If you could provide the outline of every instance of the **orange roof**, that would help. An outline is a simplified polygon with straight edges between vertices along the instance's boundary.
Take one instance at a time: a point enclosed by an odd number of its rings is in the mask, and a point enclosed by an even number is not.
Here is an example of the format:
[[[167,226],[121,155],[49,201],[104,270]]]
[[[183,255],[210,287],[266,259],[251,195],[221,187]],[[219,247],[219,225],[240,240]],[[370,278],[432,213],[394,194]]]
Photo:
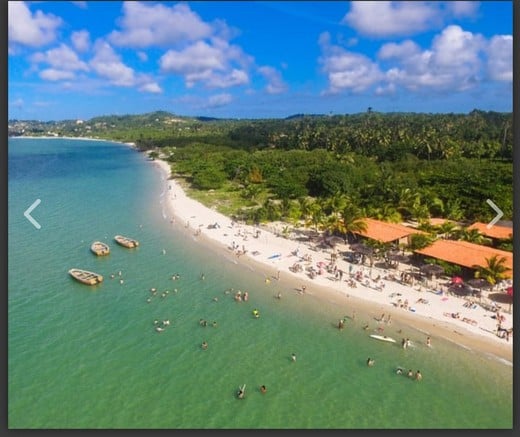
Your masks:
[[[429,222],[432,226],[436,226],[441,225],[448,222],[449,223],[458,224],[454,221],[449,219],[441,218],[431,218],[430,217]]]
[[[404,225],[385,222],[369,218],[364,219],[367,225],[366,231],[358,231],[356,233],[364,237],[370,238],[384,243],[394,241],[412,234],[418,233],[422,233],[422,232]]]
[[[513,228],[502,226],[494,225],[488,229],[486,223],[477,222],[468,227],[468,229],[476,229],[482,234],[486,236],[491,238],[502,239],[506,239],[512,237],[513,232]]]
[[[472,268],[476,265],[481,266],[487,266],[486,259],[496,254],[500,257],[506,257],[505,265],[509,270],[508,276],[512,278],[513,260],[513,253],[490,247],[462,241],[446,240],[440,239],[435,241],[432,245],[423,249],[417,250],[415,252],[428,256],[466,267]]]

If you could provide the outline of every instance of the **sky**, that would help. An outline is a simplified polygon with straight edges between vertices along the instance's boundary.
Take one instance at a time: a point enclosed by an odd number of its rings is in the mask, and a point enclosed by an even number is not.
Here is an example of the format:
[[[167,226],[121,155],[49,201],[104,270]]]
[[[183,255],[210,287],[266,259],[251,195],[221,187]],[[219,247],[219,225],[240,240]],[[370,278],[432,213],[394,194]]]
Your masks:
[[[511,112],[513,107],[512,87],[513,69],[513,1],[353,1],[204,1],[182,2],[130,1],[8,1],[8,118],[23,120],[89,119],[95,116],[137,114],[161,110],[184,116],[203,116],[223,118],[282,118],[296,114],[353,114],[369,110],[383,112],[465,113],[474,110]]]

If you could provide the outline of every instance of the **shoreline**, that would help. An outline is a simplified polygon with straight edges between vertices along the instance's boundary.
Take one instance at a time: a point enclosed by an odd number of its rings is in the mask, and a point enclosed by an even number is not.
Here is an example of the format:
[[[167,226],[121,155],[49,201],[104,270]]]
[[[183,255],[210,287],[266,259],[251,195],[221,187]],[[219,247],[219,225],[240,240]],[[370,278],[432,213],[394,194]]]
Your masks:
[[[166,161],[157,158],[151,162],[165,177],[165,206],[171,221],[180,223],[185,230],[196,236],[204,244],[209,245],[229,256],[235,257],[237,264],[251,264],[265,275],[266,284],[279,283],[285,290],[290,289],[304,297],[308,296],[320,301],[338,302],[338,314],[345,314],[345,309],[357,309],[376,318],[384,314],[392,320],[424,333],[424,342],[428,336],[440,337],[478,352],[494,356],[512,365],[513,355],[513,337],[508,342],[494,334],[496,322],[492,317],[493,313],[477,305],[465,307],[467,300],[452,295],[442,296],[429,291],[419,289],[385,278],[387,270],[350,264],[338,256],[335,263],[345,274],[342,281],[337,281],[333,275],[327,272],[312,279],[306,275],[305,270],[293,273],[290,269],[295,263],[306,266],[330,263],[332,251],[311,250],[310,244],[278,236],[270,230],[277,225],[272,223],[259,227],[236,223],[230,218],[188,197],[179,182],[171,177],[171,167]],[[350,280],[349,269],[362,275],[362,281],[353,281],[357,287],[351,288],[346,281]],[[507,328],[513,325],[513,312],[505,314],[506,320],[503,325]],[[409,310],[399,308],[396,303],[398,299],[409,301]],[[445,316],[452,313],[460,313],[460,319]],[[383,280],[375,282],[370,278],[379,274]],[[370,324],[384,328],[385,323],[371,322]],[[313,258],[311,262],[303,261],[309,257]],[[376,284],[383,285],[378,290]]]

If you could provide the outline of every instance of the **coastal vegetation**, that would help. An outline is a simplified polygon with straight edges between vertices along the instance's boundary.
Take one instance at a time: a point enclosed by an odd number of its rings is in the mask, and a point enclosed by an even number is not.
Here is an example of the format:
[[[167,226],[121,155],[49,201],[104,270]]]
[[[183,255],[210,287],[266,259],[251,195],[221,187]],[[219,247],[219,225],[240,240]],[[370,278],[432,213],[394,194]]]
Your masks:
[[[474,110],[467,114],[379,113],[370,108],[367,112],[349,115],[297,115],[283,119],[242,120],[183,117],[162,111],[142,115],[104,116],[85,121],[77,120],[44,125],[26,122],[24,134],[31,135],[87,136],[135,143],[139,150],[149,152],[151,159],[160,158],[171,163],[173,175],[181,178],[192,197],[229,215],[252,222],[262,222],[280,220],[346,236],[362,227],[364,216],[392,222],[412,221],[419,224],[428,233],[412,242],[415,248],[423,247],[439,236],[491,245],[491,241],[478,232],[464,227],[475,221],[489,222],[496,214],[485,201],[489,198],[503,210],[505,220],[511,220],[513,208],[513,149],[512,114]],[[451,222],[428,227],[429,217],[446,218],[462,225],[457,226]],[[512,240],[498,242],[503,249],[512,250]],[[20,122],[9,121],[10,127],[20,126]]]

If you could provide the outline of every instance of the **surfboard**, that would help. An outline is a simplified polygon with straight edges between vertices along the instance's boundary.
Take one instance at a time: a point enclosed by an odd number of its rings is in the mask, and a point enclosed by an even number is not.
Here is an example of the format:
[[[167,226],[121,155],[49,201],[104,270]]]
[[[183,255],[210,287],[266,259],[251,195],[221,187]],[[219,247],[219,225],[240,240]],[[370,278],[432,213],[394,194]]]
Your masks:
[[[396,343],[396,340],[392,338],[391,337],[374,334],[371,334],[370,337],[379,340],[394,343]]]

